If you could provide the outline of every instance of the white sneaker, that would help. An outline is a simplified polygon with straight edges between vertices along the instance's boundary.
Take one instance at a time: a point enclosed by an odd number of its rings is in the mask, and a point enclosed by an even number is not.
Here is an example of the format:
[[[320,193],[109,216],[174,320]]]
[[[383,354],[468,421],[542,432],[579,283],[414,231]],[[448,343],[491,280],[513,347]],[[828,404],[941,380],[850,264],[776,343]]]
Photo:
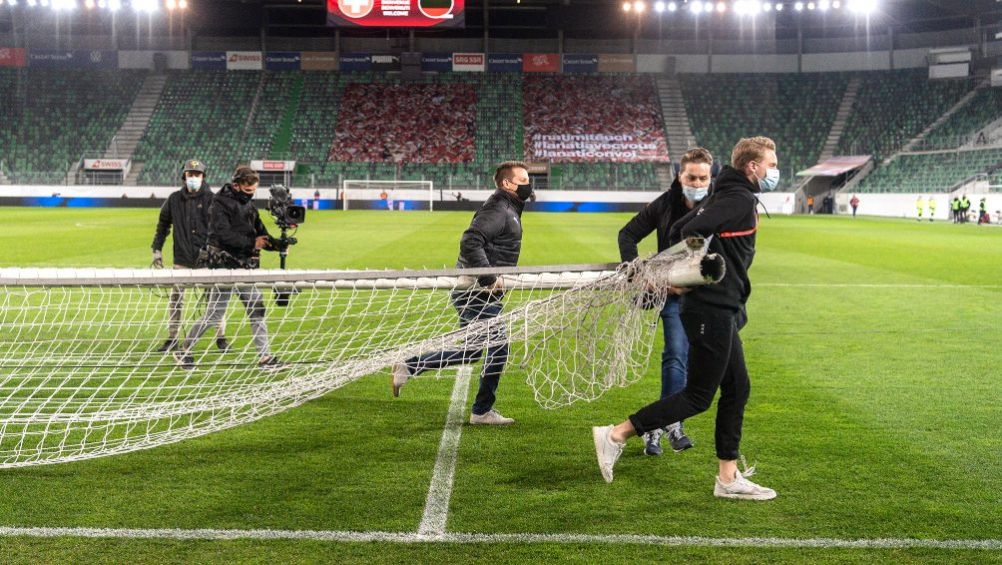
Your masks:
[[[512,424],[516,421],[511,418],[505,417],[493,409],[481,415],[471,413],[470,418],[470,424],[475,425],[508,425]]]
[[[593,437],[597,459],[602,476],[607,483],[613,482],[613,467],[622,453],[625,444],[612,441],[609,437],[614,427],[612,424],[608,426],[596,427],[592,427]]]
[[[721,479],[717,475],[714,491],[714,496],[722,498],[749,500],[770,500],[776,498],[777,494],[775,490],[764,487],[752,482],[743,476],[740,471],[736,471],[735,480],[731,483],[726,485],[722,483]]]
[[[392,389],[394,397],[398,397],[400,388],[404,386],[410,378],[411,374],[405,363],[398,363],[393,365],[392,370]]]

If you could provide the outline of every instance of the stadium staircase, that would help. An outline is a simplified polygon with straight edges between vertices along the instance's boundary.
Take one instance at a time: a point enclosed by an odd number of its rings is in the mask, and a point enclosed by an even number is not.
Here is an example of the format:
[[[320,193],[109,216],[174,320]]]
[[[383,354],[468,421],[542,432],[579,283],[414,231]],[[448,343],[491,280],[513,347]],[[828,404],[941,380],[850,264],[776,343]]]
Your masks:
[[[949,109],[921,132],[905,144],[900,151],[892,155],[885,160],[884,164],[887,164],[898,156],[912,151],[928,137],[933,132],[949,121],[956,114],[966,107],[977,98],[981,91],[989,86],[989,80],[984,80],[974,89],[969,92],[959,100]]]
[[[678,162],[683,154],[693,145],[695,139],[690,124],[681,86],[678,80],[674,78],[659,78],[656,83],[665,126],[669,154],[673,162]],[[659,180],[664,180],[659,172]]]
[[[132,159],[141,139],[147,128],[166,85],[167,76],[163,75],[150,75],[144,81],[124,121],[104,153],[104,158]],[[131,169],[124,181],[125,186],[135,186],[142,168],[142,164],[138,164]]]
[[[823,161],[834,156],[842,137],[848,119],[854,105],[859,92],[861,82],[859,77],[852,77],[849,82],[844,93],[828,136],[823,147],[818,161]]]

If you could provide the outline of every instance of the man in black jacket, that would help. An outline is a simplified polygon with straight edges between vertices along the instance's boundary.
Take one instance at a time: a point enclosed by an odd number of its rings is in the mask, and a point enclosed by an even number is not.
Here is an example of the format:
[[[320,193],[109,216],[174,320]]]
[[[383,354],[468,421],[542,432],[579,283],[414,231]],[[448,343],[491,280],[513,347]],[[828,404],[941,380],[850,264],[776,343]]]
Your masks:
[[[259,267],[260,250],[274,250],[274,241],[267,231],[252,200],[259,181],[257,173],[248,167],[238,167],[230,184],[223,185],[210,206],[208,239],[206,249],[207,267],[215,269],[255,269]],[[173,354],[179,366],[187,370],[194,370],[194,360],[190,352],[194,344],[208,328],[219,324],[225,315],[231,297],[235,292],[242,301],[251,326],[253,342],[259,353],[258,367],[273,371],[286,366],[270,353],[263,296],[259,289],[253,286],[235,286],[217,285],[208,290],[208,305],[205,313],[190,330],[180,349]]]
[[[494,181],[497,189],[475,214],[468,229],[462,234],[457,268],[509,267],[517,265],[521,247],[522,231],[520,219],[524,204],[532,193],[526,165],[517,161],[506,161],[495,170]],[[469,337],[462,350],[435,352],[411,358],[394,366],[392,373],[393,396],[398,396],[400,388],[413,376],[428,370],[434,370],[456,365],[474,363],[482,356],[485,343],[489,343],[477,394],[471,410],[470,424],[504,425],[513,423],[514,419],[505,417],[493,409],[496,390],[508,357],[509,347],[503,325],[488,322],[483,334]],[[501,278],[493,275],[478,276],[472,288],[454,291],[451,300],[459,315],[461,328],[479,321],[496,319],[501,313],[504,292]]]
[[[205,164],[197,159],[185,161],[182,172],[183,187],[169,196],[161,209],[155,235],[152,244],[153,267],[163,268],[162,248],[173,227],[173,269],[195,269],[199,253],[205,247],[208,231],[208,214],[213,195],[205,179]],[[170,292],[168,306],[168,338],[156,351],[169,352],[177,347],[183,314],[184,287],[174,286]],[[225,324],[220,322],[216,332],[216,344],[219,350],[224,351],[230,347],[225,337]]]
[[[713,161],[712,155],[705,148],[694,148],[685,153],[680,161],[681,167],[678,175],[668,190],[643,209],[620,230],[618,240],[622,262],[630,262],[638,257],[637,243],[656,230],[658,253],[669,248],[669,233],[673,225],[705,198],[709,191]],[[661,366],[661,399],[681,391],[685,387],[688,350],[688,343],[679,314],[681,290],[673,288],[652,290],[666,297],[660,315],[662,320],[664,339]],[[663,452],[660,444],[662,433],[666,432],[672,449],[678,453],[693,446],[689,437],[685,434],[682,421],[670,424],[665,430],[657,428],[644,434],[646,455],[659,456]]]
[[[766,500],[776,497],[775,491],[753,483],[737,468],[744,410],[751,390],[739,333],[745,322],[745,304],[751,292],[748,270],[754,257],[758,221],[756,192],[774,190],[780,179],[774,141],[762,136],[739,140],[732,153],[731,166],[723,168],[716,180],[714,191],[701,206],[677,222],[668,238],[673,242],[692,236],[710,237],[709,250],[722,256],[726,264],[726,275],[719,284],[698,287],[682,296],[681,317],[690,345],[686,388],[679,393],[646,406],[618,425],[593,428],[593,438],[600,470],[607,483],[613,481],[613,468],[628,438],[698,414],[708,409],[718,388],[721,392],[717,410],[715,440],[719,468],[713,495],[723,498]]]

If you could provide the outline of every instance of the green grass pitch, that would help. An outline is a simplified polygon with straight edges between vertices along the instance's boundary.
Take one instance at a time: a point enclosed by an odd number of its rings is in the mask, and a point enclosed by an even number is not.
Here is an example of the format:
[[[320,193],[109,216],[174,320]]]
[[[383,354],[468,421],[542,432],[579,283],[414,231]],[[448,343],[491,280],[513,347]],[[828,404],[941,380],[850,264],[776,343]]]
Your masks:
[[[613,391],[595,403],[546,412],[535,405],[522,373],[510,371],[501,382],[498,409],[519,421],[509,429],[463,429],[446,531],[464,533],[627,534],[729,538],[937,539],[996,540],[1002,538],[1002,385],[1001,230],[967,225],[859,218],[777,217],[761,222],[747,327],[742,333],[753,384],[741,450],[758,466],[758,481],[779,491],[779,498],[765,504],[714,499],[713,409],[687,422],[696,449],[657,458],[644,457],[639,440],[628,445],[611,485],[601,481],[593,451],[589,426],[617,422],[659,394],[657,358],[637,385]],[[74,463],[0,472],[0,526],[135,528],[331,530],[414,532],[420,522],[452,389],[452,377],[419,379],[393,400],[386,371],[355,382],[305,406],[236,429],[138,453]],[[0,537],[0,561],[9,562],[70,561],[143,562],[186,561],[479,562],[851,562],[984,562],[1002,559],[988,550],[687,547],[597,543],[414,544],[299,541],[193,541]],[[292,268],[435,268],[452,266],[470,213],[370,212],[311,212],[288,259]],[[157,210],[0,208],[0,266],[147,266]],[[616,237],[628,214],[525,214],[522,265],[610,262],[618,259]],[[264,267],[277,268],[277,256],[269,254]],[[653,236],[641,249],[653,251]]]

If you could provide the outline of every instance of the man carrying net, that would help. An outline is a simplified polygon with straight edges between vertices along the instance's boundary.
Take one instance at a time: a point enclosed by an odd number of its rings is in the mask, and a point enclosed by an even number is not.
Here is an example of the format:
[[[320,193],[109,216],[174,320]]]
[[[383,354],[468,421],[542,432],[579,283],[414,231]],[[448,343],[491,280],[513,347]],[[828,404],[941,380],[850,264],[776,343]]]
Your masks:
[[[732,152],[731,165],[721,170],[713,193],[702,206],[679,220],[672,229],[669,237],[673,241],[692,236],[712,237],[710,249],[724,257],[726,264],[724,279],[718,284],[700,287],[682,296],[681,317],[689,342],[687,383],[682,391],[643,407],[620,424],[593,428],[593,438],[601,474],[608,483],[613,481],[613,470],[627,439],[687,418],[708,410],[719,387],[721,392],[717,408],[715,441],[719,468],[714,491],[716,497],[752,500],[768,500],[776,497],[776,491],[750,482],[751,468],[742,475],[737,466],[745,406],[750,394],[750,382],[739,332],[746,322],[745,305],[752,290],[748,274],[754,255],[758,224],[756,192],[774,190],[780,179],[774,141],[764,137],[741,139]]]
[[[532,192],[526,165],[518,161],[507,161],[497,167],[493,178],[497,189],[478,210],[461,239],[457,268],[509,267],[517,265],[522,239],[521,213]],[[477,394],[472,408],[470,424],[504,425],[514,423],[514,419],[505,417],[493,409],[497,386],[507,361],[509,349],[503,326],[487,323],[482,334],[467,337],[462,350],[441,351],[410,358],[394,366],[392,373],[393,396],[398,396],[400,388],[412,377],[428,370],[436,370],[451,366],[474,363],[482,356],[486,342],[494,343],[488,347]],[[458,289],[452,293],[451,300],[459,315],[461,327],[493,319],[501,315],[504,292],[501,279],[493,275],[485,275],[477,278],[476,285],[468,289]]]

